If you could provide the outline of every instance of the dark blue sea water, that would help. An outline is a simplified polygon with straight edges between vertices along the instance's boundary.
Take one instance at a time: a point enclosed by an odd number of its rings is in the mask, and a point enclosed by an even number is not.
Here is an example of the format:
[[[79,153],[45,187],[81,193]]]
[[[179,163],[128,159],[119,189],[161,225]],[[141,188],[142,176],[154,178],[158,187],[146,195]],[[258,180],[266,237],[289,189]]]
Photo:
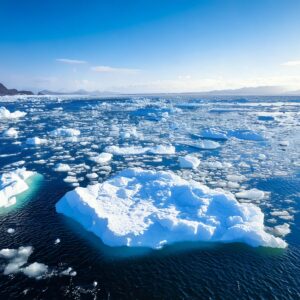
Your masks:
[[[0,172],[11,170],[16,162],[21,162],[29,170],[35,170],[44,177],[34,182],[33,189],[22,198],[15,207],[0,212],[0,248],[16,248],[26,245],[33,246],[34,250],[28,262],[38,261],[48,265],[53,274],[39,280],[27,277],[21,273],[13,275],[0,275],[0,299],[300,299],[300,223],[299,214],[300,204],[299,145],[299,100],[294,98],[274,99],[217,99],[183,98],[159,99],[155,98],[89,99],[61,99],[53,98],[31,98],[14,101],[4,98],[0,103],[11,111],[18,110],[27,112],[26,116],[18,121],[0,120],[0,129],[4,130],[10,127],[18,129],[19,137],[15,139],[0,136]],[[103,244],[100,239],[85,230],[76,222],[56,213],[55,204],[65,193],[75,188],[63,180],[67,174],[55,172],[52,167],[58,162],[79,165],[83,163],[96,168],[100,182],[126,167],[135,165],[150,168],[160,168],[178,171],[177,154],[200,152],[202,161],[210,161],[216,158],[230,162],[239,172],[247,177],[245,186],[270,192],[269,198],[262,203],[257,203],[265,214],[267,227],[275,226],[267,221],[273,217],[270,212],[287,210],[292,218],[288,220],[275,217],[276,225],[286,223],[290,225],[291,233],[283,238],[289,243],[287,249],[255,248],[242,244],[183,243],[167,246],[160,250],[120,248],[112,248]],[[161,161],[153,156],[131,157],[115,157],[111,163],[111,172],[102,172],[88,160],[87,154],[95,149],[91,145],[98,145],[97,153],[110,144],[147,145],[167,141],[176,146],[176,156],[161,157]],[[220,126],[227,129],[252,130],[264,136],[264,142],[239,140],[221,142],[221,149],[201,151],[190,146],[199,130],[212,126]],[[83,140],[76,142],[49,140],[49,144],[36,147],[25,145],[26,138],[36,136],[47,138],[50,131],[61,126],[80,129]],[[135,125],[143,134],[145,139],[124,141],[112,132],[111,124],[123,129]],[[206,172],[204,163],[205,174],[192,174],[198,178],[210,178],[205,183],[213,188],[215,180],[222,180],[227,176],[224,170],[211,170]],[[89,181],[84,175],[88,172],[80,169],[76,174],[80,186],[86,186]],[[57,272],[71,266],[77,272],[76,276],[59,276]],[[287,150],[278,146],[278,140],[290,140],[290,145]],[[244,170],[237,167],[241,161],[248,162],[252,168]],[[260,118],[265,114],[278,116],[276,122],[271,118]],[[268,157],[264,160],[256,159],[259,151]],[[7,228],[14,228],[16,233],[8,234]],[[58,238],[62,241],[58,245],[53,242]],[[216,114],[215,109],[223,110]],[[97,280],[98,286],[92,286]]]

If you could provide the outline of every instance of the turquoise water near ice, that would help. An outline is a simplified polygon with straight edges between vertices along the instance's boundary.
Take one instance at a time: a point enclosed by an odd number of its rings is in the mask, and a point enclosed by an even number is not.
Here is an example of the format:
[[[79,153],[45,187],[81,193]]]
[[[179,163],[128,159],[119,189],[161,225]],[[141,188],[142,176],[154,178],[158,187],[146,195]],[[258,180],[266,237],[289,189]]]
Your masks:
[[[20,131],[17,141],[0,136],[0,172],[15,168],[14,163],[22,161],[27,169],[36,171],[43,176],[26,195],[20,205],[0,215],[0,248],[16,248],[23,245],[34,246],[34,251],[29,260],[45,263],[52,269],[71,266],[77,272],[77,276],[52,276],[37,280],[18,274],[10,276],[0,275],[0,298],[21,299],[109,299],[298,299],[300,295],[300,222],[299,218],[300,200],[300,178],[298,164],[299,101],[295,98],[271,99],[206,99],[191,98],[187,99],[86,99],[82,100],[38,99],[34,98],[15,102],[4,100],[0,103],[12,111],[18,109],[29,113],[26,117],[17,121],[0,120],[1,130],[12,126]],[[199,155],[204,163],[215,160],[232,162],[233,170],[248,177],[243,185],[249,188],[257,188],[271,193],[269,198],[261,203],[257,203],[265,214],[267,227],[285,223],[290,224],[291,233],[284,238],[289,244],[287,249],[254,248],[241,244],[182,243],[168,246],[160,250],[120,248],[112,248],[103,244],[100,239],[83,229],[79,224],[55,212],[55,204],[66,192],[75,188],[63,181],[67,173],[58,173],[53,170],[56,162],[68,163],[76,171],[76,177],[81,186],[85,186],[90,182],[85,175],[90,172],[75,167],[83,163],[95,169],[101,182],[123,168],[136,165],[145,168],[164,169],[179,172],[177,156],[188,153]],[[112,172],[103,172],[88,159],[88,152],[101,152],[108,144],[133,145],[142,145],[158,144],[164,141],[171,143],[176,147],[176,155],[161,157],[161,161],[155,156],[114,157],[110,164]],[[241,140],[220,141],[221,148],[213,151],[202,151],[189,146],[201,129],[215,126],[229,129],[252,130],[265,136],[265,142]],[[36,136],[48,138],[48,132],[62,126],[80,129],[83,144],[49,139],[49,144],[36,147],[25,145],[26,138]],[[211,170],[203,163],[202,170],[205,174],[187,170],[182,176],[191,175],[201,180],[205,177],[207,186],[215,187],[214,181],[225,180],[227,171]],[[122,140],[116,135],[111,135],[111,123],[122,129],[134,126],[145,136],[143,140]],[[287,210],[293,218],[288,221],[275,216],[276,224],[268,223],[275,210]],[[282,113],[277,120],[258,118],[257,113],[275,112]],[[291,141],[287,150],[277,145],[282,139]],[[237,165],[243,160],[252,167],[245,170]],[[266,161],[256,159],[259,152],[267,156]],[[275,100],[290,104],[276,107]],[[6,230],[13,227],[16,233],[8,234]],[[58,245],[53,244],[58,237],[61,241]],[[93,287],[93,281],[98,281],[98,287]],[[99,149],[93,149],[91,145],[97,145]],[[168,117],[162,116],[166,112],[170,113]]]

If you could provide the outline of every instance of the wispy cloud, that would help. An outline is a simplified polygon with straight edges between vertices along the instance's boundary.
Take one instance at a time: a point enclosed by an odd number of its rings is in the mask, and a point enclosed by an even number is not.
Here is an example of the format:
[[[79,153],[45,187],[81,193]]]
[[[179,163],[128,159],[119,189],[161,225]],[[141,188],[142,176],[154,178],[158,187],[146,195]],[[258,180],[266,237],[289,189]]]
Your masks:
[[[107,66],[95,66],[91,67],[91,70],[96,72],[103,73],[120,73],[131,74],[135,74],[139,72],[140,71],[139,69],[123,68],[119,68]]]
[[[55,60],[58,62],[59,62],[67,64],[84,64],[88,62],[83,60],[79,60],[64,58],[59,58]]]
[[[281,64],[283,66],[292,66],[290,67],[296,66],[300,66],[300,60],[294,60],[292,61],[288,61]]]

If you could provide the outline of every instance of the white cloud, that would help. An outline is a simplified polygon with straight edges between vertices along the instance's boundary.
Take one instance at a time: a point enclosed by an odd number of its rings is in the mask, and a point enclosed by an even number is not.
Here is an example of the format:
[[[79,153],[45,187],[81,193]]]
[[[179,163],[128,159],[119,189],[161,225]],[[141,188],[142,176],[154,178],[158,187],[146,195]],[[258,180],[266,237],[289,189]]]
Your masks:
[[[300,60],[294,60],[292,61],[288,61],[281,64],[283,66],[293,66],[291,67],[296,66],[300,66]]]
[[[96,72],[103,73],[118,73],[135,74],[137,73],[141,70],[136,69],[124,68],[118,68],[107,66],[94,66],[90,68],[92,69],[91,70]]]
[[[56,59],[56,61],[67,64],[83,64],[87,63],[87,61],[81,60],[70,59],[64,58],[60,58]]]

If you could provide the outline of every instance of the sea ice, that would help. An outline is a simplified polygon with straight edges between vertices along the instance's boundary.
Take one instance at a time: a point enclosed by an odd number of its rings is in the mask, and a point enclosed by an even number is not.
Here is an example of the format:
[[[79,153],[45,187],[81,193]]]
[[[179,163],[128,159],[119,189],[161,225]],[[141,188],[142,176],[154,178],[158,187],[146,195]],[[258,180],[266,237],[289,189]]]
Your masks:
[[[28,171],[24,168],[21,168],[5,173],[2,174],[0,178],[0,207],[7,207],[15,204],[16,202],[16,198],[15,196],[27,190],[29,187],[26,181],[28,178],[36,174],[35,172]]]
[[[179,157],[179,161],[181,169],[182,168],[190,168],[194,169],[198,167],[200,163],[200,160],[196,157],[191,155],[187,155],[183,157]]]
[[[109,146],[105,148],[105,151],[111,153],[115,155],[137,155],[149,153],[152,154],[166,155],[170,155],[175,154],[175,147],[171,145],[156,145],[158,146],[150,147],[131,146],[125,147],[113,146]]]
[[[68,128],[59,128],[50,132],[50,136],[57,137],[76,137],[80,135],[80,131],[76,129]]]
[[[57,212],[72,218],[78,222],[87,230],[101,238],[104,243],[110,246],[129,246],[134,247],[141,246],[155,248],[160,248],[164,245],[182,241],[243,242],[255,247],[260,246],[284,248],[287,246],[286,242],[264,231],[264,215],[258,206],[246,203],[239,203],[233,195],[221,190],[212,190],[198,182],[185,180],[170,171],[153,171],[134,168],[125,170],[101,184],[92,185],[85,188],[79,187],[63,196],[56,205]]]
[[[279,236],[284,236],[290,233],[291,232],[289,224],[285,223],[285,224],[275,226],[273,231],[274,233],[275,234]]]
[[[11,112],[7,109],[4,107],[0,107],[0,119],[15,119],[23,117],[27,114],[24,112],[19,111]]]
[[[12,127],[4,131],[3,135],[6,137],[17,138],[18,136],[18,132],[14,127],[13,129]]]
[[[200,134],[200,137],[207,139],[223,140],[227,140],[228,138],[226,134],[227,133],[223,131],[215,128],[212,128],[208,129],[203,129]]]
[[[26,144],[31,145],[37,145],[46,144],[47,142],[47,140],[46,139],[42,139],[38,137],[35,137],[31,138],[27,138],[26,143]]]
[[[33,277],[34,278],[39,279],[41,276],[46,274],[48,270],[48,266],[42,263],[35,262],[22,269],[22,272],[29,277]]]
[[[208,140],[201,140],[192,146],[194,146],[194,147],[205,150],[213,150],[219,148],[221,146],[220,143],[214,141]]]
[[[236,193],[235,196],[240,199],[240,198],[252,200],[261,200],[265,197],[265,193],[263,191],[256,189],[250,189],[252,190],[247,190]]]
[[[91,160],[97,163],[98,164],[104,164],[108,162],[112,159],[113,155],[110,153],[109,153],[104,152],[96,156],[90,158],[90,160]]]
[[[54,170],[54,171],[61,172],[67,172],[71,171],[71,169],[69,165],[67,164],[61,163],[59,163],[55,165]]]

